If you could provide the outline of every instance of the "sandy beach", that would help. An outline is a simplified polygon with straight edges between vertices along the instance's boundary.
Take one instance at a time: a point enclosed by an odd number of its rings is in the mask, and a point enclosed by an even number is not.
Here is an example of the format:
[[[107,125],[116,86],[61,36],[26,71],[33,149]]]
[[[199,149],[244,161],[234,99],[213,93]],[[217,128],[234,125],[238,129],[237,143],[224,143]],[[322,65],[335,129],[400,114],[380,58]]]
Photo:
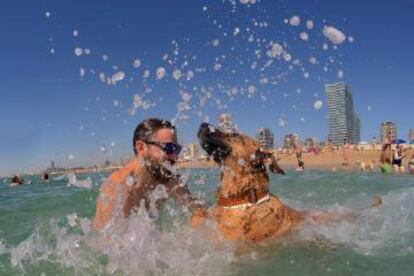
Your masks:
[[[342,166],[343,160],[342,149],[332,151],[322,151],[318,154],[310,153],[305,153],[303,156],[303,160],[305,164],[305,169],[330,171],[353,170],[361,170],[361,164],[364,164],[368,167],[370,163],[374,163],[376,171],[378,170],[379,160],[381,151],[377,150],[362,150],[350,149],[349,156],[350,166]],[[287,169],[294,169],[297,165],[297,160],[295,154],[283,153],[278,153],[279,163],[282,168]],[[217,166],[214,161],[204,161],[182,162],[178,163],[178,168],[213,168]],[[403,152],[407,157],[403,159],[403,164],[407,169],[407,164],[414,152],[413,148]]]

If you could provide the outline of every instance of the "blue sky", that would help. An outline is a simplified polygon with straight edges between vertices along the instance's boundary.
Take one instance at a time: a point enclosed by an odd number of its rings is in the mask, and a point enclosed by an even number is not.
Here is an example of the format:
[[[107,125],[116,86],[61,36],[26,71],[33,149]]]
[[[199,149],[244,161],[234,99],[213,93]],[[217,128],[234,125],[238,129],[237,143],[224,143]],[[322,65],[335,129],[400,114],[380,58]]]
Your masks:
[[[0,29],[2,36],[0,47],[1,72],[0,77],[0,125],[2,132],[0,143],[0,175],[39,170],[48,166],[51,160],[62,166],[88,165],[118,159],[132,152],[131,137],[136,124],[145,117],[156,116],[171,119],[177,114],[177,104],[185,99],[189,109],[176,121],[184,142],[194,141],[197,128],[200,122],[207,119],[215,124],[219,113],[231,113],[242,131],[251,135],[261,126],[274,129],[278,142],[286,132],[296,132],[302,137],[315,136],[321,140],[327,137],[326,104],[318,111],[312,105],[318,100],[325,101],[324,83],[346,81],[352,88],[356,112],[360,114],[362,123],[362,139],[367,140],[379,134],[380,121],[389,120],[397,122],[400,137],[406,139],[410,127],[414,127],[412,112],[414,79],[414,36],[412,31],[414,6],[414,0],[384,1],[285,1],[263,0],[251,6],[235,1],[198,0],[186,1],[155,1],[53,1],[4,1],[0,14]],[[321,33],[324,25],[336,27],[354,42],[347,40],[336,47]],[[289,62],[281,58],[269,58],[266,53],[272,43],[279,43],[292,58]],[[107,77],[121,71],[126,77],[112,86],[100,81],[99,72]],[[151,106],[148,110],[139,106],[132,115],[133,95],[138,95]],[[172,73],[178,68],[184,75],[194,73],[194,78],[174,80]],[[299,27],[283,21],[297,15],[301,20]],[[161,80],[156,80],[156,69],[164,67],[167,73]],[[310,38],[307,42],[299,38],[300,32],[306,32]],[[306,20],[312,20],[314,27],[310,31],[306,26]],[[139,59],[142,65],[136,69],[133,65],[134,59]],[[78,57],[74,52],[77,47],[84,53]],[[227,91],[237,91],[236,95],[228,97]],[[146,69],[151,73],[148,78],[142,77]],[[317,61],[314,65],[308,61],[312,56]],[[343,78],[338,77],[338,71],[343,71]],[[86,73],[81,78],[80,69]],[[328,50],[322,48],[326,42]],[[247,42],[251,35],[253,42]]]

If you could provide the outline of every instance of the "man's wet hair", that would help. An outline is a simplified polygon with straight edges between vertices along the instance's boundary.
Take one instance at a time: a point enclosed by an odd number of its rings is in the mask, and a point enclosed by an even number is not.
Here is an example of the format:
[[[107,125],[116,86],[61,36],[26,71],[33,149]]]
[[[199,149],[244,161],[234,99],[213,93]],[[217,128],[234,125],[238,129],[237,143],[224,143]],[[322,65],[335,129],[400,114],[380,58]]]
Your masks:
[[[136,141],[151,141],[152,137],[152,135],[156,132],[161,129],[166,128],[173,130],[175,133],[175,126],[172,125],[168,120],[164,120],[156,118],[149,118],[139,123],[134,132],[133,141],[133,148],[135,155],[137,155],[137,151],[135,145]]]

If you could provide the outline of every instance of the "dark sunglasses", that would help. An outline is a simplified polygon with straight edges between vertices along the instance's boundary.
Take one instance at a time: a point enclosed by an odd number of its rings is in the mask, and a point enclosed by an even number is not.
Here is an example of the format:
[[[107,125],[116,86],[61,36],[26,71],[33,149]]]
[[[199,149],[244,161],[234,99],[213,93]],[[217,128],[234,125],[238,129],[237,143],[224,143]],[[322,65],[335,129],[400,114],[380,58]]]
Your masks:
[[[171,142],[164,143],[160,142],[150,141],[145,141],[145,143],[150,145],[154,145],[158,147],[168,155],[175,154],[179,155],[182,149],[182,146]]]

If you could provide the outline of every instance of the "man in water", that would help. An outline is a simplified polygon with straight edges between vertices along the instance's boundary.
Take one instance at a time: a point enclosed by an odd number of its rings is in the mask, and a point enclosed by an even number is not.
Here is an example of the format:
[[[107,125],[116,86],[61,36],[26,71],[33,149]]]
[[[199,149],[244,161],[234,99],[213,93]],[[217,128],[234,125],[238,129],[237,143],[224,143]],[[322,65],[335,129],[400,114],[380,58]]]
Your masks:
[[[193,198],[186,185],[183,184],[179,176],[173,172],[175,164],[178,158],[181,148],[177,141],[176,129],[169,121],[151,118],[141,122],[135,130],[133,141],[133,146],[135,158],[122,168],[112,174],[102,186],[96,205],[96,215],[93,222],[95,229],[101,229],[110,222],[120,217],[125,218],[131,215],[131,213],[141,207],[147,210],[158,210],[165,198],[154,198],[155,190],[159,193],[164,194],[166,193],[180,202],[193,212],[192,222],[202,218],[205,214],[205,210],[200,202]]]
[[[23,180],[18,176],[16,175],[14,176],[13,176],[10,182],[10,187],[14,187],[19,186],[23,184]]]

